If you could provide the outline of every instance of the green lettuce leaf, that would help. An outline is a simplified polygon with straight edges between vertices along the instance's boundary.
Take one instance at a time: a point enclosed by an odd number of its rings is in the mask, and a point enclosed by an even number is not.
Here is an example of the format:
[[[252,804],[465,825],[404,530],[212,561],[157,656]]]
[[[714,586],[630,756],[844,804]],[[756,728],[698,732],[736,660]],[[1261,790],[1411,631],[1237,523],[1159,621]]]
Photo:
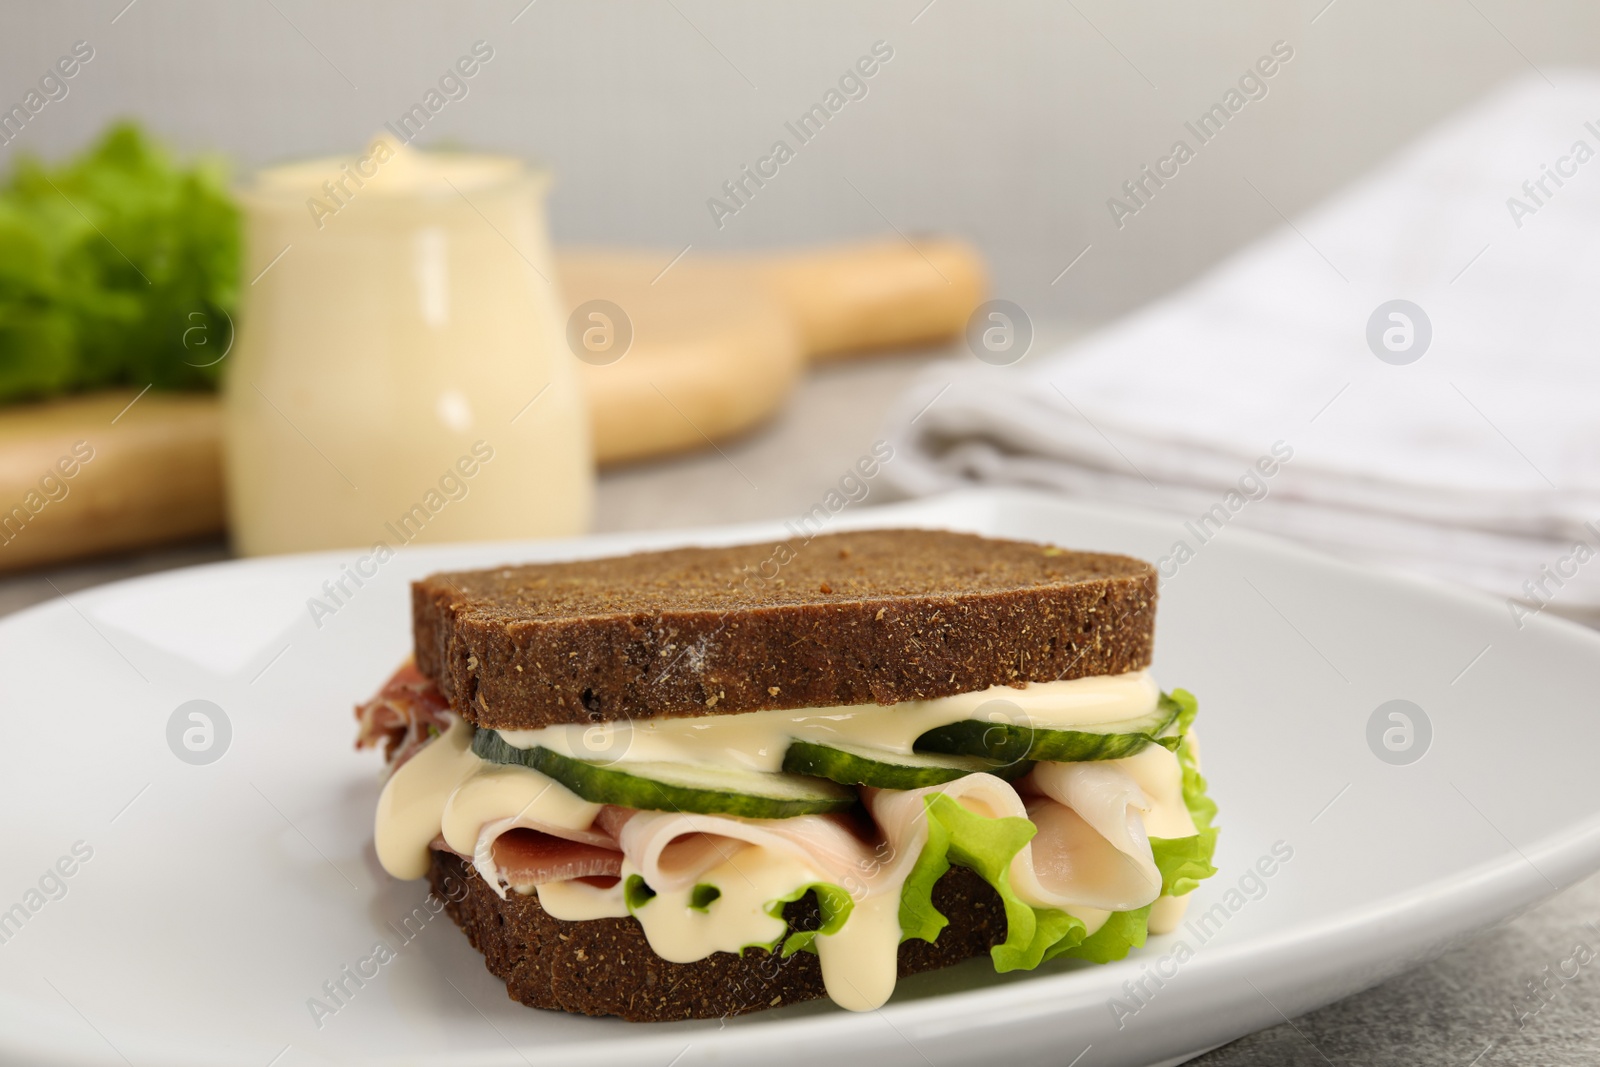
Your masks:
[[[1210,830],[1215,836],[1215,829],[1212,825],[1218,811],[1217,805],[1206,794],[1207,782],[1199,771],[1191,745],[1187,739],[1179,747],[1177,754],[1183,770],[1183,793],[1186,803],[1197,826],[1204,833]]]
[[[1180,706],[1179,727],[1184,738],[1175,751],[1182,770],[1182,795],[1198,831],[1196,837],[1179,839],[1152,839],[1153,848],[1157,848],[1156,861],[1163,871],[1164,883],[1163,892],[1172,895],[1183,895],[1194,890],[1199,881],[1217,872],[1211,863],[1219,830],[1213,824],[1218,812],[1217,804],[1208,797],[1206,780],[1200,773],[1188,734],[1198,710],[1196,698],[1186,690],[1174,689],[1171,696]],[[1163,853],[1157,846],[1165,846],[1166,861],[1171,867],[1163,866]]]
[[[1147,936],[1150,904],[1136,910],[1112,913],[1100,929],[1077,945],[1058,946],[1046,955],[1046,959],[1064,956],[1099,963],[1112,962],[1126,957],[1131,949],[1144,946]]]
[[[88,152],[54,167],[23,155],[0,190],[0,402],[117,385],[171,389],[214,389],[221,372],[221,357],[231,342],[240,271],[240,214],[228,191],[224,171],[214,160],[180,165],[132,123],[114,124]]]
[[[1001,899],[1007,918],[1007,939],[990,951],[998,972],[1035,968],[1048,954],[1079,943],[1087,930],[1082,921],[1061,910],[1035,908],[1019,899],[1009,885],[1009,865],[1015,856],[1038,831],[1027,819],[1015,817],[989,818],[972,813],[946,794],[936,793],[925,798],[929,839],[905,883],[899,915],[904,939],[915,937],[932,942],[948,921],[932,904],[933,887],[953,863],[972,869],[993,887]]]
[[[1162,699],[1177,705],[1178,709],[1177,730],[1179,734],[1186,734],[1192,727],[1198,712],[1198,700],[1191,692],[1177,687],[1169,693],[1162,694]]]
[[[899,914],[904,937],[933,941],[948,921],[931,903],[932,888],[953,862],[973,869],[996,889],[1006,909],[1009,936],[992,953],[997,970],[1030,969],[1045,960],[1066,957],[1104,963],[1121,959],[1147,941],[1150,906],[1112,914],[1094,934],[1085,936],[1086,925],[1062,910],[1032,908],[1010,891],[1007,873],[1013,856],[1037,833],[1032,823],[1020,818],[991,819],[973,814],[943,793],[927,797],[929,840],[906,882]],[[1218,808],[1207,796],[1187,735],[1198,711],[1196,697],[1177,688],[1163,698],[1178,705],[1177,733],[1172,746],[1182,767],[1184,799],[1199,832],[1184,838],[1150,840],[1164,895],[1180,896],[1191,892],[1204,879],[1216,873],[1212,862],[1218,830],[1212,825]]]
[[[657,895],[656,891],[647,884],[641,875],[631,873],[627,878],[624,885],[624,902],[630,913],[634,912],[645,905]]]
[[[1211,863],[1217,831],[1213,828],[1199,834],[1182,838],[1150,838],[1156,864],[1162,875],[1162,895],[1183,896],[1193,891],[1202,880],[1216,874],[1216,869]]]
[[[817,882],[803,886],[792,893],[767,905],[768,914],[782,920],[784,905],[799,899],[809,892],[815,892],[819,908],[821,923],[817,929],[793,932],[782,941],[781,954],[786,957],[801,951],[816,952],[814,941],[818,934],[833,934],[841,928],[853,910],[854,900],[846,890],[834,884]],[[777,952],[777,943],[769,948]]]

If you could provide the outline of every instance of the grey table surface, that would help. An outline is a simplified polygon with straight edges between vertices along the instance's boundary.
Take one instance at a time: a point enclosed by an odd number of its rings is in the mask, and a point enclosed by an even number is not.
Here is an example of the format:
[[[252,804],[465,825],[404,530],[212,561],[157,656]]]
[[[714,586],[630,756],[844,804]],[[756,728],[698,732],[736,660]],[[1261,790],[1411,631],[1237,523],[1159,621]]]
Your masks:
[[[1568,981],[1552,975],[1580,941],[1600,955],[1600,942],[1582,924],[1600,921],[1600,875],[1581,882],[1512,921],[1427,964],[1355,996],[1231,1043],[1190,1062],[1208,1067],[1278,1067],[1333,1064],[1403,1064],[1454,1067],[1536,1064],[1558,1066],[1600,1064],[1600,980],[1587,969]],[[600,479],[596,527],[600,531],[642,530],[797,516],[818,500],[874,441],[889,405],[935,353],[828,366],[809,376],[784,412],[765,428],[720,448],[604,472]],[[0,615],[79,589],[140,574],[228,558],[227,546],[218,540],[31,572],[0,580]],[[1530,997],[1530,983],[1542,983],[1545,1007],[1525,1018],[1538,1004]],[[883,493],[875,488],[863,506],[879,503]]]

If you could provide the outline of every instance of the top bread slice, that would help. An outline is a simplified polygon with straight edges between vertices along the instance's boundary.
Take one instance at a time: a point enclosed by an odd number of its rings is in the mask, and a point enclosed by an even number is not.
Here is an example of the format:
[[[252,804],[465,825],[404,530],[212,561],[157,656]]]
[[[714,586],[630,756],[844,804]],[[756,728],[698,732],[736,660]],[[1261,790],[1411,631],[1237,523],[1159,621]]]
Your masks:
[[[677,549],[611,558],[436,574],[413,584],[415,660],[466,720],[480,727],[507,729],[798,708],[897,703],[1008,685],[1122,673],[1145,668],[1150,663],[1157,592],[1155,569],[1134,558],[945,531],[904,529],[851,531],[774,544]]]

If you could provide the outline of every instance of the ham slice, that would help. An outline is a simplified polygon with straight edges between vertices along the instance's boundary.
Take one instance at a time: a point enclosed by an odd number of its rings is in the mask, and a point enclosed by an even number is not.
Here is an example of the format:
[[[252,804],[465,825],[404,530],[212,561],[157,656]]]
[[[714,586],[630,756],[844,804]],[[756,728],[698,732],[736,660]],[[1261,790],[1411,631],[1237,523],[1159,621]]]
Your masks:
[[[1050,894],[1077,907],[1114,911],[1133,910],[1152,902],[1158,896],[1161,882],[1146,842],[1143,856],[1130,855],[1118,849],[1074,810],[1046,797],[1033,797],[1027,803],[1027,817],[1039,828],[1029,847],[1034,874],[1039,884]]]
[[[589,832],[614,836],[616,846],[649,885],[660,891],[678,890],[697,882],[710,870],[748,848],[772,850],[803,860],[820,878],[841,886],[859,901],[880,892],[896,892],[927,841],[925,798],[942,791],[981,816],[1030,818],[1040,830],[1014,860],[1009,877],[1020,896],[1036,906],[1073,909],[1132,910],[1154,901],[1161,885],[1140,816],[1151,805],[1128,768],[1106,763],[1053,766],[1041,781],[1028,781],[1026,801],[1011,784],[991,775],[974,774],[940,786],[911,791],[861,790],[872,819],[866,826],[845,815],[819,815],[767,820],[605,807]]]
[[[801,859],[823,879],[839,885],[857,897],[882,881],[884,846],[868,838],[854,819],[839,815],[810,815],[778,820],[762,820],[671,812],[639,811],[619,823],[618,844],[649,886],[663,892],[690,887],[712,868],[750,846],[768,849]],[[607,821],[619,822],[617,815]]]
[[[560,837],[524,827],[512,827],[481,843],[481,849],[495,878],[484,877],[504,898],[506,885],[520,888],[560,881],[580,881],[604,890],[611,887],[620,879],[623,854],[615,848]],[[454,850],[440,834],[430,843],[433,850],[452,853],[470,862],[475,858]],[[484,874],[484,865],[474,863],[480,874]]]
[[[382,747],[391,772],[433,738],[445,732],[454,718],[447,700],[432,681],[420,672],[412,661],[408,660],[384,684],[376,696],[354,709],[359,725],[356,748]]]
[[[1035,868],[1045,889],[1080,904],[1112,911],[1132,910],[1153,902],[1160,892],[1161,879],[1145,829],[1144,815],[1152,807],[1149,799],[1121,761],[1068,763],[1039,763],[1029,776],[1029,787],[1044,795],[1028,799],[1027,814],[1040,829],[1032,844]]]
[[[514,828],[499,835],[493,842],[492,852],[501,880],[515,887],[519,887],[584,878],[616,878],[620,876],[623,856],[621,852],[585,842],[569,840],[525,828]]]
[[[908,791],[862,790],[867,807],[897,854],[919,855],[927,840],[925,797],[941,791],[977,814],[992,818],[1019,817],[1033,820],[1039,832],[1013,859],[1008,873],[1011,885],[1021,899],[1034,906],[1072,910],[1134,910],[1157,899],[1161,881],[1139,818],[1144,796],[1124,770],[1087,764],[1039,764],[1034,774],[1045,768],[1082,768],[1083,779],[1048,783],[1053,793],[1031,779],[1022,786],[1031,794],[1026,802],[1012,785],[989,774],[972,774],[940,786]],[[1091,810],[1075,810],[1056,795],[1069,793]],[[1102,825],[1112,833],[1114,841],[1101,832]]]
[[[485,823],[478,833],[474,855],[467,857],[486,882],[504,899],[508,886],[521,887],[593,875],[619,877],[622,854],[613,838],[597,828],[578,830],[529,819],[525,814]],[[601,855],[615,858],[602,868],[558,876],[567,861],[596,863]],[[503,854],[501,845],[508,837],[514,840]],[[550,876],[532,879],[531,874],[542,871]]]
[[[596,816],[594,828],[607,834],[614,841],[619,839],[621,830],[630,818],[639,812],[635,809],[626,808],[613,805],[606,805]]]

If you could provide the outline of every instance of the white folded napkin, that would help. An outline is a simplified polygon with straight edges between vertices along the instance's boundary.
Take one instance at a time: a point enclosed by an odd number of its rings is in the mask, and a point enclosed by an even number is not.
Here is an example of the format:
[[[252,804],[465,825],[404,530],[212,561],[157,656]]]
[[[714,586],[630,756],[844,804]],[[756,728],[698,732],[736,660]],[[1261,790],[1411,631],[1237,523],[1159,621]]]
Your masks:
[[[1555,610],[1580,613],[1600,608],[1600,128],[1600,75],[1556,70],[1554,89],[1537,75],[1507,85],[1452,117],[1328,202],[1241,251],[1189,286],[1060,353],[1034,353],[1013,366],[990,366],[973,359],[933,366],[897,404],[889,431],[899,453],[884,474],[903,490],[919,495],[980,481],[1055,487],[1077,496],[1154,507],[1272,531],[1350,558],[1415,569]],[[1395,298],[1418,304],[1431,324],[1431,342],[1418,360],[1401,365],[1381,360],[1367,341],[1369,317]],[[1378,330],[1403,350],[1405,321],[1384,316]],[[1377,347],[1393,360],[1416,354],[1422,324],[1414,320],[1410,352]]]

